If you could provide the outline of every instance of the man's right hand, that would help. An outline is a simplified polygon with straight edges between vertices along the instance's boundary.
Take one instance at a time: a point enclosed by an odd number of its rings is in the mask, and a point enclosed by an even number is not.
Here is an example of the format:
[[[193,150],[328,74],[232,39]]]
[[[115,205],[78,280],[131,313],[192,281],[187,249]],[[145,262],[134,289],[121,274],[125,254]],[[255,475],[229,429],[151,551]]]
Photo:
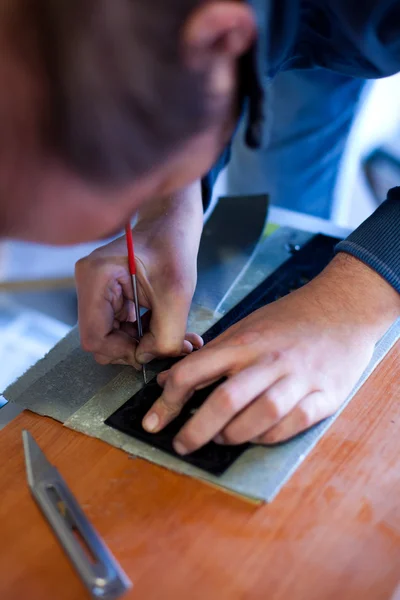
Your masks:
[[[197,278],[197,256],[203,221],[200,184],[196,183],[169,200],[150,203],[138,216],[138,221],[133,231],[137,269],[139,300],[140,305],[149,309],[149,318],[144,319],[145,333],[138,347],[136,326],[132,324],[136,319],[133,301],[132,284],[128,266],[125,238],[120,238],[96,250],[87,257],[80,260],[76,266],[76,281],[78,297],[79,325],[82,346],[85,350],[93,353],[96,361],[102,364],[127,364],[138,368],[156,357],[185,355],[203,345],[201,337],[193,333],[186,333],[187,319]]]

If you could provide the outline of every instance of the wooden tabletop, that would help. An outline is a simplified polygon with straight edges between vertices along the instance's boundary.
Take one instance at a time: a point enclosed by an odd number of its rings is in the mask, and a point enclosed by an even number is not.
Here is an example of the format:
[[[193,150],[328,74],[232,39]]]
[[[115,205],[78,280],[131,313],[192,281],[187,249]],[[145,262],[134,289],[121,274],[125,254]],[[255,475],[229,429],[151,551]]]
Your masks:
[[[54,421],[25,412],[0,433],[0,600],[85,600],[88,596],[30,495],[27,487],[20,430],[29,429],[48,457],[59,469],[90,519],[135,585],[125,598],[144,600],[240,600],[326,600],[388,600],[400,579],[400,347],[399,343],[352,401],[272,504],[256,507],[199,482],[131,457],[99,441],[66,429]]]

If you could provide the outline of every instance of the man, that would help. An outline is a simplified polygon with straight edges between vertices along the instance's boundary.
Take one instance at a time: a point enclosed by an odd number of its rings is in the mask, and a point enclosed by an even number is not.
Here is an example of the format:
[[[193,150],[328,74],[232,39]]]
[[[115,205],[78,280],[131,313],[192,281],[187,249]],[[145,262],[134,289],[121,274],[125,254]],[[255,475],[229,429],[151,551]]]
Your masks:
[[[136,347],[135,330],[128,324],[133,312],[124,241],[119,239],[79,262],[76,271],[82,344],[101,363],[144,364],[156,356],[188,354],[203,344],[199,337],[184,331],[196,279],[196,258],[202,227],[203,203],[208,201],[216,171],[226,160],[226,148],[245,105],[248,109],[247,143],[254,148],[261,145],[267,127],[260,81],[286,69],[325,68],[346,77],[373,78],[400,71],[400,6],[398,2],[371,0],[366,7],[347,0],[316,1],[146,0],[60,2],[42,2],[40,12],[22,10],[4,11],[3,62],[0,75],[8,91],[2,95],[2,156],[1,188],[3,229],[14,236],[59,243],[89,240],[121,227],[135,211],[139,217],[134,232],[138,262],[141,304],[151,309],[148,332]],[[143,422],[148,431],[158,431],[174,418],[193,391],[223,377],[227,377],[175,439],[175,449],[183,455],[214,439],[220,443],[275,443],[289,438],[336,411],[370,360],[375,343],[400,313],[400,194],[397,188],[371,218],[338,247],[334,260],[316,280],[285,298],[252,314],[206,346],[158,377],[164,392]]]

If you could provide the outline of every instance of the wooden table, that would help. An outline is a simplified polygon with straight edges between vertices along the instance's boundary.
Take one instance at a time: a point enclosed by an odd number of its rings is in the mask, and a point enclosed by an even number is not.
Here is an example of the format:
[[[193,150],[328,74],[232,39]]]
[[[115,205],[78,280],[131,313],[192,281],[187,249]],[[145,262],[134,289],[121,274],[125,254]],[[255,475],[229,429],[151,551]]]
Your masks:
[[[293,599],[388,600],[400,579],[400,349],[398,344],[343,413],[272,504],[256,507],[203,484],[131,457],[101,442],[66,429],[52,420],[24,413],[0,433],[0,600],[85,600],[87,594],[32,499],[27,487],[20,430],[28,428],[51,460],[60,470],[91,520],[135,584],[126,598],[145,600],[214,600]]]

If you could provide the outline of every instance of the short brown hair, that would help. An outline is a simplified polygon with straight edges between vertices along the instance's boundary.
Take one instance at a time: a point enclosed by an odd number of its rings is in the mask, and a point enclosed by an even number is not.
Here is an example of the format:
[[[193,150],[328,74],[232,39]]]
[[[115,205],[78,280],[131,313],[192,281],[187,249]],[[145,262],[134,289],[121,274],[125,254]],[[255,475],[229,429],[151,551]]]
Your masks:
[[[83,175],[92,179],[112,184],[121,183],[141,175],[160,163],[183,142],[204,127],[210,116],[205,94],[205,74],[190,72],[183,64],[180,48],[180,36],[183,24],[189,15],[203,0],[42,0],[40,19],[44,43],[43,52],[51,88],[51,129],[53,140],[69,163]]]

